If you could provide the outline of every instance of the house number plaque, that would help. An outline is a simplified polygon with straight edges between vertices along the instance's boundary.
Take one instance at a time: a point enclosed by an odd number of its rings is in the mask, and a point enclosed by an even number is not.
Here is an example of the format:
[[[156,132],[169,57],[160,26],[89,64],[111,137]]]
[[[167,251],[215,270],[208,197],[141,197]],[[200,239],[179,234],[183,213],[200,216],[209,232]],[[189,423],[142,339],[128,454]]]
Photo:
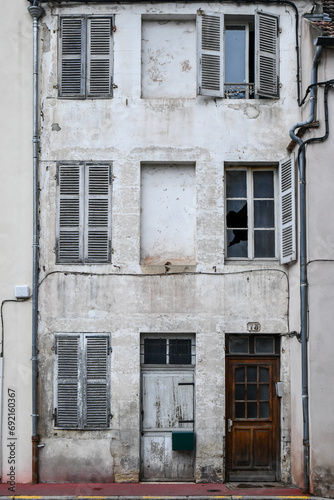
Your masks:
[[[247,328],[248,332],[252,333],[256,333],[260,332],[261,328],[261,324],[258,322],[248,322],[247,324]]]

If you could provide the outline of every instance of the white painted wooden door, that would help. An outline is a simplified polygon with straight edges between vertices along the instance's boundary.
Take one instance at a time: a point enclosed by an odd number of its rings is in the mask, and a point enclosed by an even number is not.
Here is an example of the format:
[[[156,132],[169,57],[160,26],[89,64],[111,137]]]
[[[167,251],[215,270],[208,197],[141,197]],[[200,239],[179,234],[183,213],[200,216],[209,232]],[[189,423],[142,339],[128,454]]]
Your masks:
[[[178,429],[194,430],[194,371],[187,371],[162,369],[160,370],[143,370],[142,375],[142,428],[141,451],[141,462],[142,480],[159,481],[192,481],[194,477],[194,451],[172,451],[172,432]]]

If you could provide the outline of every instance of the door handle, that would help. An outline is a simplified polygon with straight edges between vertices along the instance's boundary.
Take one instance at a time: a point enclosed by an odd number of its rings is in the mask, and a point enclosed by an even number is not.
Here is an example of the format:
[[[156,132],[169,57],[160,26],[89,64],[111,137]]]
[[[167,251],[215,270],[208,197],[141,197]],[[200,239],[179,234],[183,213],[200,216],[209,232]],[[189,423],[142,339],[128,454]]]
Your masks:
[[[233,425],[233,421],[232,419],[228,419],[228,432],[231,432],[231,429]]]

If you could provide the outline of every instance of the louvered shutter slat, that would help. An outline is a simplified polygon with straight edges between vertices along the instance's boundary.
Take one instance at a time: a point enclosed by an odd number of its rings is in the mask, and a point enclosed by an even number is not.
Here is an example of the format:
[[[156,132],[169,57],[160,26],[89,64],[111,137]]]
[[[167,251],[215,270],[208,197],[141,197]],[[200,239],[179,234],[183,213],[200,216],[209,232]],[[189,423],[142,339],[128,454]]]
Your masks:
[[[84,20],[81,18],[62,18],[60,28],[60,82],[59,95],[65,97],[84,97],[84,49],[83,36]]]
[[[280,163],[279,181],[280,187],[280,223],[281,227],[280,242],[280,259],[282,264],[296,260],[296,246],[295,195],[295,177],[294,158],[291,156]]]
[[[82,262],[81,238],[82,226],[82,203],[81,199],[82,165],[59,165],[58,170],[59,185],[58,198],[58,248],[57,254],[58,262]]]
[[[107,97],[111,96],[112,90],[112,76],[111,72],[112,64],[112,18],[88,18],[88,25],[88,95],[96,97]]]
[[[88,194],[86,202],[86,211],[87,215],[86,234],[87,258],[89,262],[110,262],[110,235],[111,231],[110,224],[110,197],[111,193],[110,184],[110,165],[87,165],[87,176]]]
[[[256,34],[256,72],[255,76],[256,92],[259,96],[274,98],[279,97],[278,66],[278,17],[258,12],[257,11],[255,28]]]
[[[78,400],[79,396],[78,377],[78,361],[79,337],[65,337],[57,339],[57,403],[56,401],[57,411],[56,426],[64,428],[79,428],[79,423]]]
[[[109,407],[108,384],[108,370],[107,366],[108,352],[108,339],[105,337],[87,337],[86,342],[86,366],[87,374],[86,397],[86,409],[85,428],[106,428],[109,424]]]
[[[201,13],[197,16],[198,32],[198,45],[199,51],[198,55],[199,59],[198,64],[199,71],[198,82],[199,87],[198,92],[203,95],[223,96],[223,41],[222,36],[224,23],[222,14]]]

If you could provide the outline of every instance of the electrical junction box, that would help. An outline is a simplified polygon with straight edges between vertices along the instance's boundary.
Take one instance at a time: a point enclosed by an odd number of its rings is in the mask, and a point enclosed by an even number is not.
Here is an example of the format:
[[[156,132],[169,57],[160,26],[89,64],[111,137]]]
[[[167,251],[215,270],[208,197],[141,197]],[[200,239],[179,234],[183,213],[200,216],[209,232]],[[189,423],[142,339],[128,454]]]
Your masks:
[[[192,431],[174,431],[176,432],[172,432],[172,450],[175,451],[190,451],[194,450],[195,438],[194,432]]]
[[[25,285],[20,285],[22,286],[15,286],[15,296],[17,299],[28,298],[30,297],[30,290],[29,286]]]

